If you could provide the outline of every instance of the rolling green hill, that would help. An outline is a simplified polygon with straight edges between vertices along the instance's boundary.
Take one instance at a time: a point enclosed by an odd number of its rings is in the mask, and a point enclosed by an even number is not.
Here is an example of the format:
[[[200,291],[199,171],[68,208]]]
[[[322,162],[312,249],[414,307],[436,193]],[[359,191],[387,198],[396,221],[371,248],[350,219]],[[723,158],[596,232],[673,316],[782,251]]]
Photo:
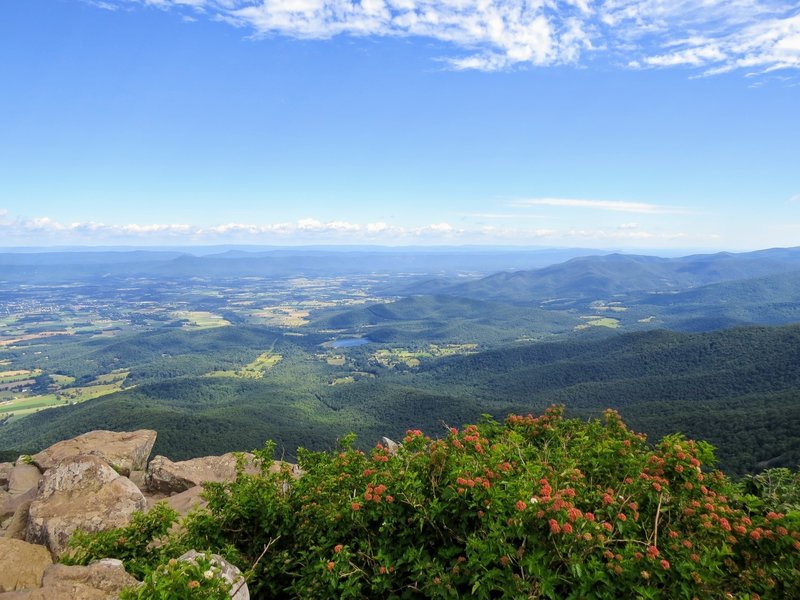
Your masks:
[[[283,336],[283,332],[261,327],[240,326],[233,328],[216,328],[198,331],[189,331],[164,329],[112,338],[99,338],[87,340],[64,339],[61,343],[47,347],[47,371],[68,374],[79,379],[88,378],[122,367],[130,370],[129,384],[159,381],[180,376],[198,375],[215,370],[223,370],[252,361],[259,353],[268,348]],[[22,366],[42,364],[39,356],[24,350],[13,352],[16,362]]]
[[[537,307],[521,307],[505,304],[441,295],[433,296],[413,296],[393,302],[343,310],[335,310],[322,314],[312,322],[313,328],[324,329],[358,331],[379,342],[417,342],[432,341],[471,342],[483,344],[493,344],[512,341],[520,337],[535,335],[539,338],[547,334],[570,332],[579,322],[576,317],[567,313],[543,310]]]
[[[641,312],[657,315],[671,328],[683,330],[709,330],[718,328],[752,324],[775,325],[800,322],[800,270],[776,275],[713,284],[675,293],[651,294],[633,302]]]

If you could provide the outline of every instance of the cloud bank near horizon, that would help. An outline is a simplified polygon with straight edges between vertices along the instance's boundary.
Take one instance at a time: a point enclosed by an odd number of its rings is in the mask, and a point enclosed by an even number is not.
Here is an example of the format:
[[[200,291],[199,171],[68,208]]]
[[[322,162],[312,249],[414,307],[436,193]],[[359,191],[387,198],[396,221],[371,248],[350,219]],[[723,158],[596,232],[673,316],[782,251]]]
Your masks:
[[[632,69],[682,67],[694,69],[698,75],[711,75],[737,70],[752,74],[800,68],[800,2],[779,0],[359,0],[97,0],[83,0],[106,10],[123,10],[143,6],[179,11],[187,21],[206,18],[249,30],[254,38],[278,35],[295,38],[321,40],[340,36],[419,37],[437,40],[453,47],[453,55],[442,58],[451,68],[490,71],[522,66],[585,65],[598,56],[616,65]]]
[[[140,244],[144,245],[163,244],[271,244],[284,245],[307,244],[366,244],[389,245],[419,244],[442,245],[453,244],[518,245],[523,244],[638,243],[672,243],[682,241],[697,243],[712,241],[713,235],[704,240],[695,239],[683,232],[651,231],[635,223],[621,223],[615,227],[601,228],[585,228],[570,226],[559,229],[540,227],[501,227],[476,223],[460,226],[443,221],[419,226],[401,226],[382,222],[356,223],[344,220],[323,221],[313,218],[305,218],[290,222],[257,224],[249,223],[226,223],[204,226],[179,223],[113,224],[91,221],[64,223],[46,216],[29,218],[12,216],[6,211],[0,210],[0,236],[6,246],[23,245]]]

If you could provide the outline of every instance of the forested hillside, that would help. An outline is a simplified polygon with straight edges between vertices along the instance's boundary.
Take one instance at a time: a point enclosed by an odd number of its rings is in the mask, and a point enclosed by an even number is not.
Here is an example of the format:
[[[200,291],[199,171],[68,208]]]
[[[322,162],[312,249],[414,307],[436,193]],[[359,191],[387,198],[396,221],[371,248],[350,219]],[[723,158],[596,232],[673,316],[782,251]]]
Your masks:
[[[336,366],[318,358],[309,339],[276,336],[272,330],[228,328],[190,334],[179,332],[167,334],[173,348],[171,357],[155,356],[165,339],[147,337],[114,344],[87,356],[87,360],[109,360],[133,351],[141,362],[130,371],[139,386],[78,405],[44,411],[2,427],[1,449],[32,450],[85,431],[100,428],[124,430],[146,427],[160,431],[156,451],[175,458],[257,447],[266,439],[274,439],[290,458],[299,446],[316,449],[330,448],[339,436],[354,430],[366,447],[384,435],[395,436],[416,424],[433,432],[444,431],[443,424],[473,420],[486,412],[502,418],[509,413],[536,411],[553,403],[563,403],[571,415],[589,417],[608,407],[617,408],[634,427],[656,437],[672,431],[707,440],[719,448],[720,465],[728,472],[740,473],[770,466],[795,466],[800,458],[800,326],[742,328],[699,334],[653,331],[619,335],[597,335],[592,332],[564,341],[517,344],[488,351],[427,359],[414,368],[402,363],[388,369],[375,364],[372,345],[349,349],[346,362]],[[218,370],[248,363],[266,345],[283,358],[261,377],[248,379]],[[197,341],[216,350],[196,357]],[[200,372],[219,371],[217,376],[200,376]]]

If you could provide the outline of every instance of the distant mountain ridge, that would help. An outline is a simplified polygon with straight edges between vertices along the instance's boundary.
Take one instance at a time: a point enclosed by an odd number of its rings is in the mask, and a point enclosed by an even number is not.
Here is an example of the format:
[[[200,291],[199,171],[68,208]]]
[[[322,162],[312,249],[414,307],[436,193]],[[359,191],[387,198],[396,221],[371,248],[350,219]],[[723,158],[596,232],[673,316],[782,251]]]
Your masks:
[[[710,284],[768,276],[800,270],[800,248],[779,248],[738,254],[724,252],[715,254],[669,258],[641,255],[613,254],[598,256],[577,257],[565,262],[533,270],[497,273],[481,279],[439,288],[439,293],[481,299],[509,302],[527,302],[561,298],[584,299],[604,298],[635,292],[679,291]]]
[[[383,248],[298,248],[287,247],[264,249],[228,249],[212,254],[198,254],[187,251],[144,250],[45,252],[0,252],[0,281],[42,283],[84,280],[99,277],[121,277],[134,276],[168,278],[209,277],[273,277],[316,276],[376,273],[411,273],[448,276],[467,273],[478,276],[503,270],[541,267],[579,256],[601,251],[575,248],[556,249],[538,248]]]

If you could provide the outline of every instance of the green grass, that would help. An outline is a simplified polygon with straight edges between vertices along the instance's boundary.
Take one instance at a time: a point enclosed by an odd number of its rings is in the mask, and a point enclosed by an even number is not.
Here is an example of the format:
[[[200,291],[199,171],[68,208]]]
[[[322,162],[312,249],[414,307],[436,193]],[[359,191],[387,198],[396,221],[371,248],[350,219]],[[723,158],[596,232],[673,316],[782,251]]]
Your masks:
[[[413,350],[403,348],[379,349],[372,355],[372,359],[383,367],[390,368],[403,364],[410,368],[418,367],[423,361],[443,357],[471,354],[475,352],[478,345],[473,343],[464,343],[462,344],[428,344],[425,349]]]
[[[586,319],[586,322],[575,327],[578,330],[586,329],[590,327],[603,327],[615,329],[620,326],[620,320],[608,317],[589,316],[580,318]]]
[[[12,383],[14,382],[27,380],[41,375],[41,370],[37,369],[33,370],[26,370],[6,371],[0,372],[0,384]]]
[[[51,374],[50,377],[53,381],[53,382],[57,384],[61,387],[65,387],[75,382],[76,378],[71,376],[59,374]]]
[[[50,395],[36,396],[14,400],[0,405],[0,414],[10,414],[12,419],[18,418],[45,408],[51,408],[55,406],[61,406],[65,404],[64,400],[59,398],[54,394],[48,394]]]
[[[0,415],[10,415],[10,420],[14,420],[38,411],[66,405],[80,403],[120,391],[128,374],[126,371],[98,376],[90,385],[74,387],[66,387],[53,394],[45,394],[23,397],[13,398],[0,404]],[[56,376],[64,382],[69,381],[74,381],[74,378],[63,376]]]
[[[188,321],[183,327],[195,330],[200,329],[206,329],[227,326],[231,323],[219,315],[205,311],[179,311],[172,314],[177,319],[182,319]]]
[[[123,383],[129,374],[129,371],[119,371],[101,375],[95,378],[93,383],[90,385],[94,385],[113,384],[119,382]]]
[[[270,370],[283,359],[283,355],[268,351],[261,354],[253,361],[240,369],[234,370],[229,370],[213,371],[207,374],[208,377],[234,377],[256,379],[262,378],[266,372]]]

